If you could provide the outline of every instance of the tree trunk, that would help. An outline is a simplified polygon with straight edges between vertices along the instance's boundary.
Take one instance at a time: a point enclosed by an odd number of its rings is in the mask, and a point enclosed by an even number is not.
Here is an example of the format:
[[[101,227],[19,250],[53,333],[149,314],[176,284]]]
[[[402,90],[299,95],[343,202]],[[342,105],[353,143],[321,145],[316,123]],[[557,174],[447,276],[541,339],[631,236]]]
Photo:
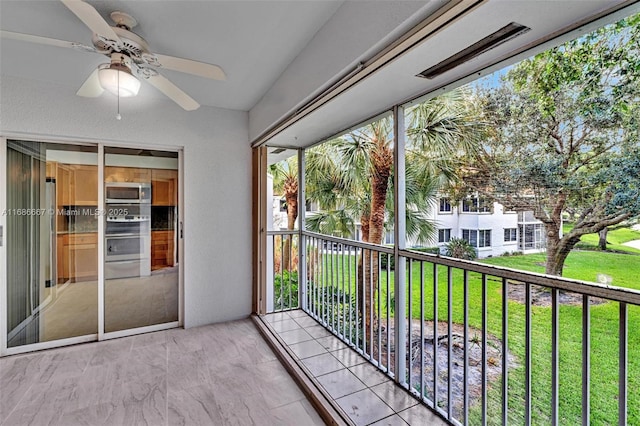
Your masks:
[[[562,238],[559,237],[559,227],[548,224],[544,224],[547,231],[547,250],[545,272],[546,274],[558,276],[562,276],[565,261],[568,255],[576,244],[580,241],[580,237],[573,237],[565,236]]]
[[[298,185],[296,179],[287,179],[284,184],[285,198],[287,209],[287,230],[293,230],[298,216]],[[283,262],[283,270],[291,271],[292,269],[291,253],[292,245],[292,236],[284,236],[285,239],[282,256]]]
[[[378,141],[377,145],[372,154],[372,162],[374,170],[371,177],[371,207],[369,225],[369,242],[376,244],[381,244],[384,236],[385,208],[390,175],[393,162],[393,153],[382,141]],[[377,296],[377,286],[379,278],[379,256],[370,251],[365,258],[364,270],[365,288],[365,311],[366,336],[370,349],[372,340],[372,320],[375,325],[377,319],[375,311]]]
[[[600,250],[605,251],[607,250],[607,237],[609,229],[608,227],[604,227],[599,233],[599,241],[598,245],[600,249]]]
[[[363,250],[362,254],[359,258],[358,261],[357,282],[358,314],[360,318],[364,318],[364,311],[363,294],[365,286],[363,284],[365,281],[364,269],[365,259],[365,251]],[[369,229],[370,217],[368,213],[366,214],[362,214],[360,219],[361,221],[361,240],[364,242],[369,242]]]

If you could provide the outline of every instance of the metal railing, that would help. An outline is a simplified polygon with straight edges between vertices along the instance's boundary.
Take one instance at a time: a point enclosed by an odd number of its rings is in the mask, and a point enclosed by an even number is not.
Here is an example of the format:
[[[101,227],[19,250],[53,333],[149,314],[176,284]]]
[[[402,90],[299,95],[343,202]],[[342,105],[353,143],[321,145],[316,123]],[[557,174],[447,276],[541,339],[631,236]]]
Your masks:
[[[281,306],[273,311],[300,307],[321,324],[452,424],[557,424],[628,423],[629,412],[640,419],[640,396],[635,392],[629,397],[629,376],[639,385],[640,363],[628,361],[640,357],[640,348],[632,345],[633,355],[629,356],[629,330],[640,331],[640,291],[526,272],[474,262],[352,241],[304,231],[300,234],[305,245],[305,279],[300,279],[298,304]],[[398,271],[395,262],[404,267],[404,293],[394,291],[394,276]],[[592,348],[594,332],[618,342]],[[611,365],[601,365],[607,350],[616,362],[616,371],[611,371]],[[608,395],[594,395],[592,389],[609,389]],[[633,310],[633,324],[629,325],[629,310]],[[634,333],[632,342],[640,341]],[[599,373],[591,377],[595,367]],[[597,405],[598,413],[590,412]],[[613,392],[611,382],[617,383]]]
[[[269,231],[267,235],[267,257],[271,260],[267,262],[267,277],[268,281],[267,290],[267,312],[279,312],[296,309],[300,309],[300,291],[298,271],[299,271],[299,262],[298,253],[299,235],[297,231]]]
[[[390,280],[390,267],[393,260],[393,249],[364,243],[359,243],[337,238],[310,233],[306,235],[308,256],[307,263],[308,274],[305,311],[383,371],[392,376],[394,371],[392,355],[390,348],[395,336],[389,323],[382,320],[391,318],[393,306],[391,297],[393,286]]]

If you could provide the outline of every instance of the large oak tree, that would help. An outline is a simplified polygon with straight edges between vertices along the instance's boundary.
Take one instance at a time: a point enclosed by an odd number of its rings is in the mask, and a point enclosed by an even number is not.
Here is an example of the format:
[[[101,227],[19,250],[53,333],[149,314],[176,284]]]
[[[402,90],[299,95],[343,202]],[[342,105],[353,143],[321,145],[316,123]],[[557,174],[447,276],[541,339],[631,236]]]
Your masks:
[[[536,218],[543,223],[546,233],[546,274],[562,275],[565,259],[583,234],[596,233],[640,214],[640,146],[638,124],[640,117],[640,15],[635,15],[521,62],[506,73],[500,86],[479,88],[484,98],[486,116],[493,130],[488,135],[483,155],[467,170],[466,182],[474,189],[513,210],[532,210]],[[575,212],[575,227],[562,236],[562,214],[568,211]]]

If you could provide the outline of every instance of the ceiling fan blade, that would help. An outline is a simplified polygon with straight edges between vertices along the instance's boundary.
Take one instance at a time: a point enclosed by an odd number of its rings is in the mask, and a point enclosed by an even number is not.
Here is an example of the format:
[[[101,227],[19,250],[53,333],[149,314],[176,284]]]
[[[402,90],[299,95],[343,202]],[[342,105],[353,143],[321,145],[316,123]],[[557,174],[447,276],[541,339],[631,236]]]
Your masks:
[[[88,27],[96,34],[105,37],[118,43],[122,43],[118,36],[93,6],[80,0],[61,0],[62,3],[69,9]]]
[[[98,74],[99,69],[95,69],[79,89],[76,94],[83,97],[97,97],[101,95],[105,91],[100,84]]]
[[[53,46],[57,47],[70,48],[86,51],[97,52],[95,48],[79,43],[61,40],[33,35],[0,30],[0,36],[4,38],[33,43]]]
[[[162,75],[158,74],[148,78],[147,81],[187,111],[197,110],[201,105],[183,91]]]
[[[207,78],[218,80],[226,80],[226,76],[223,70],[217,65],[164,55],[158,54],[153,54],[158,61],[150,62],[150,64],[163,68],[191,74]]]

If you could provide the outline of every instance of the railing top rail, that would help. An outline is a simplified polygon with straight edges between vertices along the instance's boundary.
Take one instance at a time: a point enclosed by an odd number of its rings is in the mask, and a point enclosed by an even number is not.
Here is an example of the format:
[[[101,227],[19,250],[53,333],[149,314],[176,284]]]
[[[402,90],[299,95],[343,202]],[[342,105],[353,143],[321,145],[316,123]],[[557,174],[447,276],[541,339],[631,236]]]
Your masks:
[[[466,260],[452,258],[440,255],[409,250],[400,250],[399,254],[404,257],[415,260],[422,261],[448,266],[473,272],[495,276],[542,286],[606,299],[640,306],[640,291],[626,288],[555,276],[532,272],[518,270]],[[383,253],[394,254],[394,248],[326,235],[309,231],[302,231],[303,235],[342,244],[347,246],[378,251]],[[298,235],[298,230],[286,230],[284,231],[268,231],[268,235]]]
[[[472,261],[457,259],[439,255],[408,250],[400,250],[400,255],[415,260],[428,262],[484,274],[491,275],[546,287],[608,299],[614,301],[640,305],[640,291],[631,289],[572,279],[525,271],[521,271],[505,267],[490,265]]]
[[[297,235],[299,234],[298,230],[268,230],[267,233],[268,236],[281,235]]]
[[[327,235],[313,232],[309,231],[305,231],[302,233],[306,236],[312,237],[329,241],[342,244],[348,246],[378,251],[383,253],[394,254],[394,249],[391,247],[358,241],[337,237]]]

